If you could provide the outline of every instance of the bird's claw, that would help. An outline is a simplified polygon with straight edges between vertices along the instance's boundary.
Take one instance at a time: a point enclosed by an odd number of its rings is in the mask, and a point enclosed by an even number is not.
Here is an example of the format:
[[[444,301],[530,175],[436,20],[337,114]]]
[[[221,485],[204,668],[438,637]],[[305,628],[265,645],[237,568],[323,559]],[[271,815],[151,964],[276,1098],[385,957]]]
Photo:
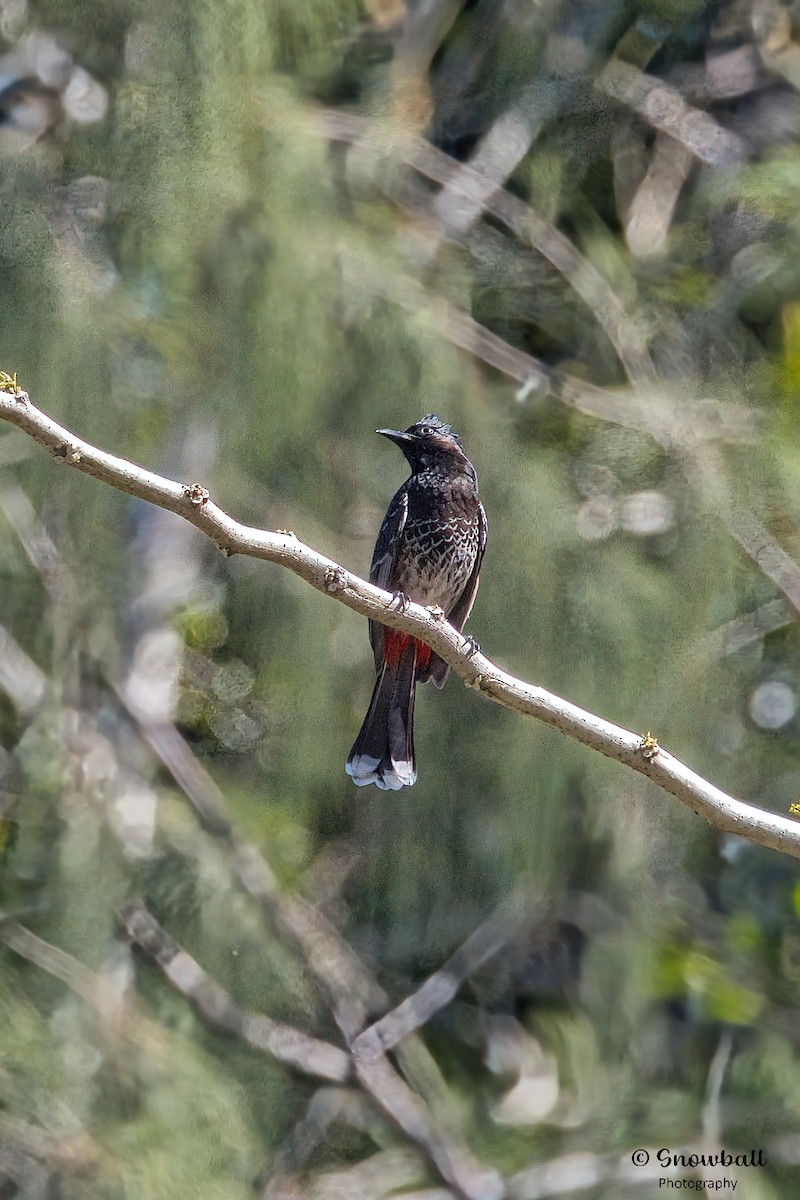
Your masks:
[[[468,660],[471,659],[480,652],[480,646],[477,640],[469,634],[464,639],[464,643],[463,650]]]
[[[389,607],[396,610],[398,613],[402,614],[406,612],[410,606],[411,602],[410,597],[401,591],[397,591],[394,595]]]

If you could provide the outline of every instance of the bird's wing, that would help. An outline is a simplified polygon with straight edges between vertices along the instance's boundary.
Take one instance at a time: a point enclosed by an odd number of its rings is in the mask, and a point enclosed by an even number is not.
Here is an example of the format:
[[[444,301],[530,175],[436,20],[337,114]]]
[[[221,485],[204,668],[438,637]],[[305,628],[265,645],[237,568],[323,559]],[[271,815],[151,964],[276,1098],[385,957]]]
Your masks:
[[[370,582],[388,591],[394,591],[395,587],[397,558],[408,513],[409,498],[406,488],[402,487],[395,495],[390,503],[376,541],[370,572]],[[384,626],[375,621],[369,621],[370,639],[375,656],[376,670],[383,665],[383,648]]]
[[[469,616],[476,597],[479,581],[479,576],[487,540],[487,522],[484,507],[479,503],[478,510],[478,547],[474,566],[462,592],[453,607],[447,615],[449,623],[461,631]],[[431,659],[427,675],[440,689],[444,684],[449,668],[443,660],[434,654]]]

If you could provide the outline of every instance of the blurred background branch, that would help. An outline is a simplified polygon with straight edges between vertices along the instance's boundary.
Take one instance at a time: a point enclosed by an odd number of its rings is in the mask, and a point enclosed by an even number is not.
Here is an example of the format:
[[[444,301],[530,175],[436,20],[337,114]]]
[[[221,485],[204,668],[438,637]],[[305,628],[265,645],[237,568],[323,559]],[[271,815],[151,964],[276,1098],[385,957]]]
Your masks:
[[[66,430],[85,430],[125,462],[152,464],[132,493],[88,485],[0,422],[0,1196],[94,1200],[592,1195],[649,1199],[664,1191],[654,1155],[663,1145],[687,1154],[765,1148],[768,1166],[680,1169],[680,1183],[735,1183],[760,1200],[793,1200],[799,1183],[800,900],[794,856],[740,835],[751,818],[763,842],[794,850],[798,826],[785,815],[800,797],[800,17],[781,0],[0,0],[0,251],[3,356],[35,396],[49,397],[65,456],[82,449]],[[372,432],[436,411],[460,433],[478,468],[491,534],[471,630],[503,670],[421,613],[399,618],[364,584],[374,535],[402,468]],[[419,778],[401,797],[356,794],[340,767],[363,711],[372,672],[365,620],[425,631],[467,678],[615,753],[640,769],[622,770],[506,706],[473,703],[458,686],[417,702]],[[117,916],[137,903],[171,965],[233,1024],[331,1049],[346,1082],[315,1078],[212,1022],[128,941]],[[326,604],[292,571],[265,571],[247,554],[221,555],[190,523],[140,500],[141,483],[226,541],[237,530],[284,555],[347,604]],[[356,1077],[352,1048],[370,1029],[393,1044]],[[705,799],[717,827],[659,798],[656,780],[694,804]],[[652,1148],[647,1168],[631,1162],[636,1147]]]

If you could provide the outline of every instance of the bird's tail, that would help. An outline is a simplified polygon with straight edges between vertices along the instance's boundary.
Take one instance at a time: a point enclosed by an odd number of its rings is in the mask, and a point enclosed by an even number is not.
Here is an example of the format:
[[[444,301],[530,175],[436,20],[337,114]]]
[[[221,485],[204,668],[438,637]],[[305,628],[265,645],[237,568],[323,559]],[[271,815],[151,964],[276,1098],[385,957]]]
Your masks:
[[[418,651],[425,648],[407,636],[402,651],[392,662],[385,661],[376,679],[368,711],[346,763],[346,771],[358,786],[374,783],[381,790],[396,790],[414,784],[417,778],[414,753],[413,722]]]

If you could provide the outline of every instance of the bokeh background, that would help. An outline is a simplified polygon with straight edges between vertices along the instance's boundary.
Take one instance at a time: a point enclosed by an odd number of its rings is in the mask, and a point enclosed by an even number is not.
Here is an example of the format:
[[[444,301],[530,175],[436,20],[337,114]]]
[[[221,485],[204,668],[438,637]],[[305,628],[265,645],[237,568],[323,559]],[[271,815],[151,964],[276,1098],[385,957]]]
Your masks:
[[[226,0],[3,0],[0,4],[0,360],[44,410],[86,439],[175,479],[201,481],[238,520],[296,535],[350,569],[366,575],[376,530],[405,464],[373,431],[435,412],[454,424],[478,470],[491,535],[470,632],[502,667],[660,742],[722,788],[783,815],[800,795],[798,735],[800,556],[800,7],[766,0],[542,0]],[[351,1086],[332,1100],[316,1080],[214,1025],[125,934],[124,906],[141,903],[224,990],[228,1012],[253,1010],[343,1046],[320,980],[280,921],[288,902],[349,945],[394,1005],[410,994],[498,908],[520,899],[535,911],[422,1030],[438,1094],[471,1152],[503,1175],[508,1196],[655,1197],[659,1179],[629,1166],[636,1147],[763,1149],[768,1166],[725,1171],[747,1200],[797,1196],[800,1156],[800,890],[796,860],[715,832],[641,777],[451,682],[417,696],[418,785],[395,795],[353,788],[342,767],[370,694],[372,671],[365,621],[276,566],[221,555],[192,528],[56,463],[9,426],[0,439],[0,1196],[99,1199],[450,1195],[429,1157],[401,1158],[411,1143]],[[469,160],[505,188],[506,208],[468,207],[456,171]],[[235,854],[254,846],[270,868],[268,900],[246,892]],[[208,791],[233,824],[200,818]]]

